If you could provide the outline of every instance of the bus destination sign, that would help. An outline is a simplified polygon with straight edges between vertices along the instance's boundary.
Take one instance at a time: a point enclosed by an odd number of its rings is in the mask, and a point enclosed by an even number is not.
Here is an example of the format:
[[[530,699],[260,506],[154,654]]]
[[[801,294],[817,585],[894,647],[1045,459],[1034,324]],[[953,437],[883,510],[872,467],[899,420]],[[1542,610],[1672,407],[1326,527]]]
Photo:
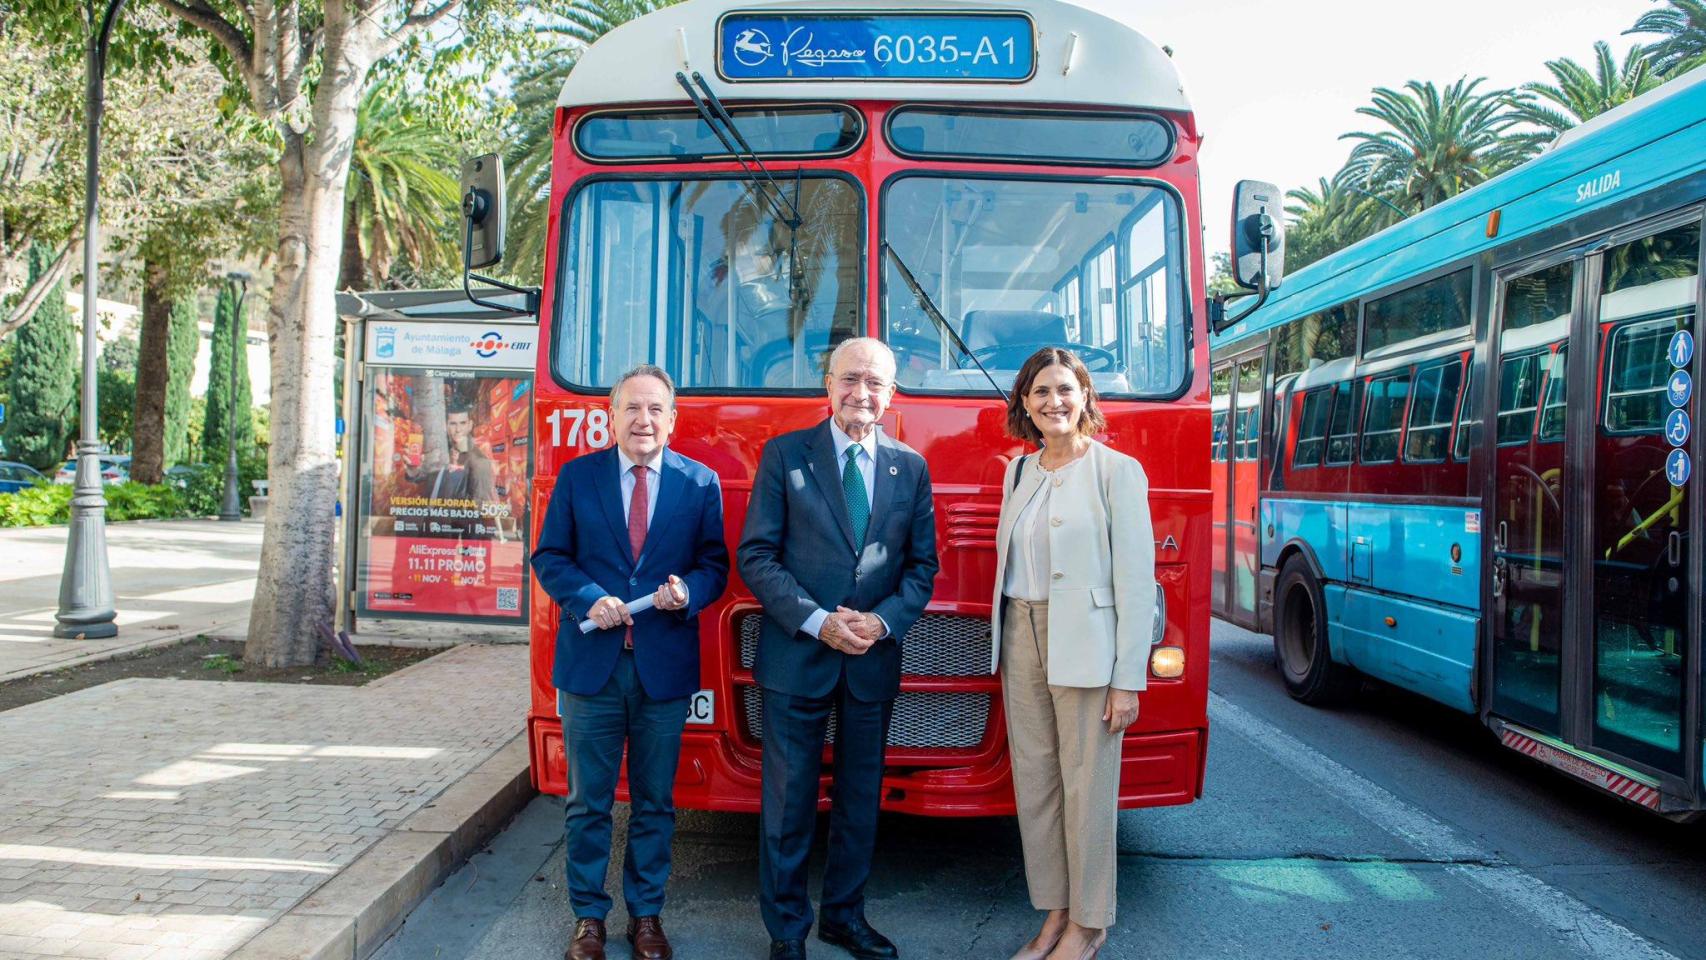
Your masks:
[[[1034,30],[1029,16],[1017,13],[961,14],[854,14],[730,13],[719,22],[718,67],[722,78],[733,82],[845,80],[858,81],[1019,82],[1031,78],[1035,68]]]

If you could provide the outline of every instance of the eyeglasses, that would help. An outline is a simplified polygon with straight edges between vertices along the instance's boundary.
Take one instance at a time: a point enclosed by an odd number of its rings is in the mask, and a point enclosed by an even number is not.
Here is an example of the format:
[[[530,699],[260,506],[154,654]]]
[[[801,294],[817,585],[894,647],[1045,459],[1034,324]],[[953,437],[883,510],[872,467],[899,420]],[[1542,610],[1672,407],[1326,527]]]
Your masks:
[[[836,379],[844,389],[851,389],[862,383],[870,391],[874,393],[880,393],[889,389],[892,385],[892,381],[876,377],[861,377],[854,375],[845,375]]]

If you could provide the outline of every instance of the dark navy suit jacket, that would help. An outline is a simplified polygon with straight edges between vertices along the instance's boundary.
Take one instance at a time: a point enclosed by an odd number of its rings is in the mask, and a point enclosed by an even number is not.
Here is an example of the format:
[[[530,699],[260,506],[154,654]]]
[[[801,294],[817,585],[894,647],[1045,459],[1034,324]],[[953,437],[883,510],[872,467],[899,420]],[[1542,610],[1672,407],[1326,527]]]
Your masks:
[[[560,607],[553,677],[555,688],[585,697],[598,693],[609,679],[623,645],[623,626],[582,635],[577,626],[597,599],[609,595],[628,601],[650,594],[672,574],[680,576],[688,588],[689,605],[681,611],[648,611],[634,616],[634,664],[646,694],[657,700],[689,696],[701,688],[698,613],[720,597],[726,586],[730,561],[724,535],[721,489],[717,477],[708,467],[665,448],[656,503],[640,557],[633,557],[622,503],[619,461],[615,447],[574,459],[561,468],[530,563],[540,585]]]
[[[828,697],[845,670],[849,693],[863,702],[890,700],[899,695],[900,642],[922,614],[931,596],[938,567],[932,487],[925,460],[909,447],[879,432],[871,519],[863,542],[855,544],[828,419],[818,426],[778,436],[766,443],[750,499],[738,555],[741,575],[765,610],[753,676],[762,687],[797,697]],[[891,632],[861,656],[840,653],[800,629],[819,607],[833,613],[838,605],[881,616]]]

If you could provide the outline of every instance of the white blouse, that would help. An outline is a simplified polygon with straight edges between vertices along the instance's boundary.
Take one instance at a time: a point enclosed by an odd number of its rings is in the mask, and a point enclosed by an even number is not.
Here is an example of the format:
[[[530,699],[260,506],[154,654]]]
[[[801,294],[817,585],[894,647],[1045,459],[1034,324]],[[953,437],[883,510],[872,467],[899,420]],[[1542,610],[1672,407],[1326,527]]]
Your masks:
[[[1080,457],[1052,471],[1041,468],[1039,457],[1033,457],[1025,462],[1025,469],[1041,469],[1044,482],[1018,514],[1011,529],[1003,589],[1004,596],[1034,602],[1046,602],[1049,598],[1051,559],[1049,538],[1049,507],[1053,492],[1060,486],[1062,476],[1085,458]]]

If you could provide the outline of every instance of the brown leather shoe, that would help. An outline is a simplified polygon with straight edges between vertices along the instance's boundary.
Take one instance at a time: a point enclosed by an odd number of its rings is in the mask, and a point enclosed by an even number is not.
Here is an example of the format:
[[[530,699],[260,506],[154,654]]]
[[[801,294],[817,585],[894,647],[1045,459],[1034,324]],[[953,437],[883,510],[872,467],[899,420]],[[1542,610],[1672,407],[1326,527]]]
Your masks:
[[[627,938],[633,946],[633,956],[638,960],[671,960],[673,953],[667,938],[662,929],[659,916],[630,918],[627,933]]]
[[[573,938],[564,954],[565,960],[605,960],[605,950],[606,934],[604,921],[593,918],[582,918],[577,921]]]

